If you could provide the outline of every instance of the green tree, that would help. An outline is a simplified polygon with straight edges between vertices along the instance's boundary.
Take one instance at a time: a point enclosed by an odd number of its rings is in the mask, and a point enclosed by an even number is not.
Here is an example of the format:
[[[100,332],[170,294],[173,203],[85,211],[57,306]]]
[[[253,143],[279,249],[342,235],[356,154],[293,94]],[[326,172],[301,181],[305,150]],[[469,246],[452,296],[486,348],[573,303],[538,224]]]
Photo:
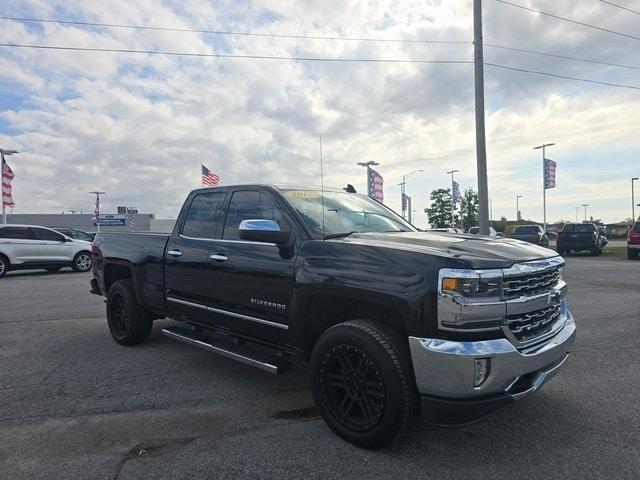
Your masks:
[[[472,189],[470,188],[465,190],[462,196],[461,205],[460,207],[462,223],[462,227],[466,230],[473,226],[477,226],[479,222],[478,219],[479,210],[478,201],[478,194]]]
[[[451,193],[450,189],[438,189],[432,191],[430,195],[431,205],[423,211],[427,214],[427,216],[432,228],[445,228],[451,226],[452,205],[451,204]],[[457,224],[458,219],[458,215],[454,213],[454,220]]]

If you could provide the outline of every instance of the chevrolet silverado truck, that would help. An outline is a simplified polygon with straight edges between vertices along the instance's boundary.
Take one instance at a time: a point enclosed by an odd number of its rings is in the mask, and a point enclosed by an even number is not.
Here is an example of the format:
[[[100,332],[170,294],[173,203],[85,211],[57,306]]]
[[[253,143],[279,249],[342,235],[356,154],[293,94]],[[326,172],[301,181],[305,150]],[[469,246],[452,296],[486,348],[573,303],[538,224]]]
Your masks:
[[[545,247],[549,247],[549,237],[539,225],[522,225],[516,227],[513,233],[508,236],[510,238],[531,243]]]
[[[560,255],[586,250],[590,252],[592,256],[598,256],[608,241],[594,223],[570,223],[564,225],[562,231],[558,232],[558,236],[556,241],[557,251]]]
[[[385,206],[361,194],[335,189],[289,188],[266,185],[245,185],[198,189],[188,194],[171,235],[147,233],[98,233],[93,244],[94,265],[90,291],[106,297],[106,317],[111,336],[122,345],[137,345],[149,337],[154,319],[169,317],[177,322],[160,330],[163,335],[273,373],[285,373],[296,358],[310,361],[310,382],[314,399],[327,425],[342,438],[369,449],[381,448],[402,435],[420,413],[436,424],[461,425],[477,420],[499,406],[516,401],[536,391],[564,365],[577,330],[565,299],[567,287],[562,275],[564,260],[553,251],[523,242],[475,235],[421,232]]]

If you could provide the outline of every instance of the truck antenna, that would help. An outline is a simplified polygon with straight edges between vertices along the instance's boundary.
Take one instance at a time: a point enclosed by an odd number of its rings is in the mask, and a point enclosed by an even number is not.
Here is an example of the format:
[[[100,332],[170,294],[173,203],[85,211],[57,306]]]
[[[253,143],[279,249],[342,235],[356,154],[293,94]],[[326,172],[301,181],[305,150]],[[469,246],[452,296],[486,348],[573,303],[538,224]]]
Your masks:
[[[320,166],[321,186],[321,196],[322,218],[322,233],[323,241],[325,238],[325,218],[324,195],[324,190],[323,161],[322,142],[322,138],[320,135],[319,140]]]

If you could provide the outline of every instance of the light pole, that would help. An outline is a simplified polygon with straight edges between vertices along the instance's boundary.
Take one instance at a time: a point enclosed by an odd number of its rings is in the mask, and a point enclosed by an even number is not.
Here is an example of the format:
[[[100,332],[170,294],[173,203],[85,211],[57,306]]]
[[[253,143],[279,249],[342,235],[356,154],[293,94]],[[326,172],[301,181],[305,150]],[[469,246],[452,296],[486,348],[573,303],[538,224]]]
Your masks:
[[[369,161],[367,162],[358,162],[357,165],[361,166],[366,167],[366,180],[367,194],[369,194],[369,170],[372,166],[376,166],[380,164],[374,161]]]
[[[542,161],[543,170],[542,168],[543,174],[543,214],[544,232],[546,233],[547,228],[546,213],[546,195],[545,172],[545,161],[546,157],[545,152],[546,147],[555,145],[555,143],[547,143],[534,147],[534,149],[542,149],[542,155],[543,163]]]
[[[14,150],[0,149],[1,162],[2,170],[5,170],[3,169],[5,162],[5,155],[7,156],[19,153],[18,151]],[[6,208],[5,203],[3,198],[2,203],[2,223],[6,225]],[[0,177],[4,172],[5,171],[0,171]],[[0,191],[4,193],[4,187]]]
[[[582,207],[584,207],[584,222],[588,221],[587,220],[587,207],[590,205],[588,204],[582,204]]]
[[[402,217],[406,219],[406,216],[407,206],[405,203],[405,191],[406,179],[412,175],[416,173],[423,172],[423,171],[424,170],[421,169],[410,172],[409,174],[403,175],[402,180],[403,181],[399,184],[401,187],[401,205]]]
[[[458,170],[452,170],[445,173],[451,175],[451,206],[452,210],[451,215],[451,228],[455,228],[455,221],[454,217],[455,213],[455,207],[454,186],[454,173],[456,173],[460,171]]]
[[[634,176],[631,180],[631,192],[632,202],[631,200],[632,206],[632,222],[635,222],[636,218],[635,217],[635,207],[634,188],[634,181],[638,180],[639,178]]]
[[[516,195],[516,220],[518,223],[520,219],[519,200],[520,198],[524,198],[523,197],[522,195]]]
[[[96,196],[96,206],[94,210],[94,213],[96,217],[96,223],[98,232],[100,232],[100,226],[99,209],[99,205],[100,195],[104,195],[107,193],[103,191],[92,191],[88,193],[91,194],[95,194]]]

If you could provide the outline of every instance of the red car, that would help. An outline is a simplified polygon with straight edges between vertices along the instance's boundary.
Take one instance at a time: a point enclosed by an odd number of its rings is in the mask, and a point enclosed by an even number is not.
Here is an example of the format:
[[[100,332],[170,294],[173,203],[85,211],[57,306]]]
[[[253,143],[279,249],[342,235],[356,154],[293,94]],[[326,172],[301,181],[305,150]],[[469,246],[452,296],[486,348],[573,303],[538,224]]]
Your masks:
[[[629,259],[635,259],[639,257],[640,251],[640,221],[636,221],[631,227],[628,232],[627,237],[627,253]]]

